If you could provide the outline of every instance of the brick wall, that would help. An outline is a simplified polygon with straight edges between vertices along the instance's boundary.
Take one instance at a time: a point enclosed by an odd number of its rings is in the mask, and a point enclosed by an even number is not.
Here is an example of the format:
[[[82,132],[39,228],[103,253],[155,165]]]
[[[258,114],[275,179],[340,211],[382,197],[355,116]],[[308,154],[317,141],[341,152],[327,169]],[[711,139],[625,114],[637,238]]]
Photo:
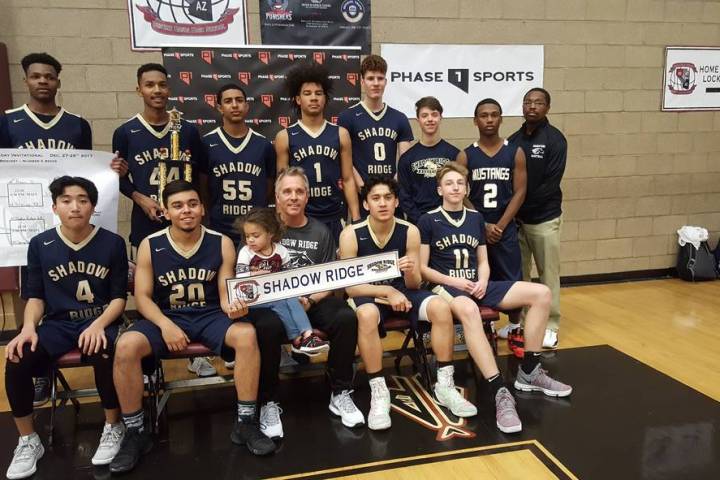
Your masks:
[[[545,45],[545,86],[554,95],[550,118],[566,135],[569,142],[568,166],[563,184],[565,194],[562,257],[562,274],[566,276],[671,267],[675,263],[676,229],[685,223],[705,226],[717,235],[720,231],[720,112],[660,113],[663,54],[665,45],[717,45],[720,41],[720,1],[604,0],[373,0],[373,50],[379,52],[381,43],[516,43]],[[23,103],[25,96],[19,60],[28,51],[49,51],[65,65],[61,100],[65,107],[88,118],[92,123],[96,149],[109,149],[113,128],[142,108],[135,92],[135,70],[140,63],[161,60],[157,53],[131,53],[125,0],[1,0],[0,41],[8,44],[15,104]],[[459,147],[467,146],[477,135],[470,119],[447,119],[442,127],[446,137]],[[258,0],[249,0],[251,42],[259,43]],[[120,216],[122,232],[128,231],[128,202],[122,201]],[[508,135],[520,125],[519,119],[507,118],[502,133]]]

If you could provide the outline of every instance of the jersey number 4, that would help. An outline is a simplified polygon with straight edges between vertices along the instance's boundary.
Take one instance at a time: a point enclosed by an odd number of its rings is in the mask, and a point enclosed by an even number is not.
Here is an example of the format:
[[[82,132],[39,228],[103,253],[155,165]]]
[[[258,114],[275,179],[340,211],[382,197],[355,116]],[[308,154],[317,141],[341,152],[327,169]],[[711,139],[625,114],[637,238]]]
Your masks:
[[[91,290],[91,288],[88,280],[80,280],[78,284],[76,292],[76,297],[77,301],[81,302],[83,301],[89,303],[94,303],[94,296]]]

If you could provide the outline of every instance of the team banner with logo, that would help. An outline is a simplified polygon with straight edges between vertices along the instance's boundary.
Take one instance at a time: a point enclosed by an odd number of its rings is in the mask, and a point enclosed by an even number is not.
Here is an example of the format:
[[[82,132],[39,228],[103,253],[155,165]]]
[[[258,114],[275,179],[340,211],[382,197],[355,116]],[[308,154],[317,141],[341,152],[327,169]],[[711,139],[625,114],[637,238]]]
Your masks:
[[[542,45],[432,45],[410,44],[381,44],[381,54],[389,64],[388,79],[389,83],[384,96],[385,101],[411,118],[416,117],[414,103],[424,96],[433,95],[442,103],[444,117],[473,117],[473,108],[479,100],[489,97],[496,99],[501,105],[505,116],[522,116],[522,97],[531,87],[543,87],[544,50]]]
[[[247,15],[245,0],[128,0],[128,10],[131,34],[131,49],[136,50],[154,50],[168,46],[193,46],[198,47],[207,45],[222,46],[234,46],[248,44]]]
[[[228,296],[230,303],[239,298],[252,305],[257,305],[279,300],[309,295],[315,293],[338,289],[360,284],[384,281],[399,277],[401,273],[399,269],[397,251],[336,261],[256,276],[231,279],[227,280]]]
[[[27,265],[27,246],[32,237],[59,224],[59,218],[53,213],[51,196],[48,187],[52,180],[63,175],[82,176],[92,181],[98,189],[98,200],[91,223],[111,231],[117,232],[118,176],[109,166],[114,154],[106,152],[82,150],[28,149],[0,149],[0,249],[3,253],[0,257],[0,267]]]
[[[195,123],[203,135],[222,124],[219,112],[215,108],[216,92],[226,83],[236,83],[245,89],[250,109],[246,123],[254,130],[272,140],[277,132],[295,122],[297,117],[293,107],[293,100],[286,91],[285,78],[291,69],[302,62],[316,62],[326,66],[333,84],[333,90],[329,96],[325,111],[326,119],[336,123],[339,113],[360,100],[359,62],[360,54],[358,49],[304,49],[298,48],[193,49],[173,48],[163,49],[163,63],[168,70],[171,93],[170,104],[184,113],[184,119]]]
[[[276,45],[318,45],[361,46],[363,54],[369,54],[371,46],[371,0],[260,0],[260,18],[262,43]]]
[[[720,47],[666,47],[665,64],[663,86],[663,99],[662,110],[666,111],[683,110],[720,110]]]

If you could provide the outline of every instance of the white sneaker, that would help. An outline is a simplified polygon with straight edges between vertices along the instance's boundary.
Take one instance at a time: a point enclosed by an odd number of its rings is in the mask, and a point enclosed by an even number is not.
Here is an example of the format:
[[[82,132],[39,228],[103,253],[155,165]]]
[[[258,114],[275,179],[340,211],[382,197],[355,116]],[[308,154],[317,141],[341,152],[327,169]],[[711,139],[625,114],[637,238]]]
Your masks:
[[[507,339],[509,335],[510,330],[521,327],[520,326],[520,324],[515,324],[508,322],[508,324],[507,324],[501,328],[496,332],[498,337],[503,339]]]
[[[558,346],[558,336],[557,332],[546,328],[545,334],[543,340],[542,347],[548,349],[556,349]]]
[[[110,464],[113,459],[118,452],[125,434],[126,429],[122,422],[119,422],[113,425],[105,424],[98,447],[91,461],[93,465],[97,466]]]
[[[329,406],[329,410],[335,415],[340,417],[343,424],[350,429],[364,424],[365,422],[364,416],[354,403],[351,394],[354,390],[344,390],[337,395],[331,394]]]
[[[283,411],[277,402],[268,402],[262,406],[260,412],[260,427],[263,434],[271,439],[278,439],[283,438],[284,435],[283,428],[280,416]]]
[[[230,361],[232,362],[225,361],[224,364],[227,369],[234,369],[235,363],[235,361]]]
[[[11,462],[6,473],[7,479],[20,479],[28,477],[32,475],[36,472],[37,462],[44,454],[44,448],[37,433],[33,433],[25,438],[20,437]]]
[[[188,371],[195,373],[199,377],[207,377],[216,375],[217,371],[213,365],[212,365],[207,357],[196,357],[189,362],[187,367]]]
[[[454,366],[447,366],[442,368],[438,369],[438,381],[434,387],[434,392],[438,404],[447,408],[456,416],[465,418],[477,415],[477,408],[459,393],[454,384]]]
[[[385,383],[385,379],[381,377],[370,380],[371,394],[370,410],[368,414],[368,427],[372,430],[383,430],[391,427],[390,408],[391,404],[389,391]]]

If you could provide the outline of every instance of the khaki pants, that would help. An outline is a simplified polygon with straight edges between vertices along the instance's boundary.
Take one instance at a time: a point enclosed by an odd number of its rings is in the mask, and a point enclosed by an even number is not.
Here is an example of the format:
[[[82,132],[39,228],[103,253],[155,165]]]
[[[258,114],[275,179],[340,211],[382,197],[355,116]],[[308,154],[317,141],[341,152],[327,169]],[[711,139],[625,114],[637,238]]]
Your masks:
[[[552,293],[552,300],[549,319],[547,328],[557,332],[559,328],[560,314],[560,235],[562,216],[546,222],[534,225],[521,223],[519,231],[519,241],[522,259],[523,280],[530,281],[533,257],[535,262],[541,283],[549,287]],[[522,314],[523,321],[525,312]]]

